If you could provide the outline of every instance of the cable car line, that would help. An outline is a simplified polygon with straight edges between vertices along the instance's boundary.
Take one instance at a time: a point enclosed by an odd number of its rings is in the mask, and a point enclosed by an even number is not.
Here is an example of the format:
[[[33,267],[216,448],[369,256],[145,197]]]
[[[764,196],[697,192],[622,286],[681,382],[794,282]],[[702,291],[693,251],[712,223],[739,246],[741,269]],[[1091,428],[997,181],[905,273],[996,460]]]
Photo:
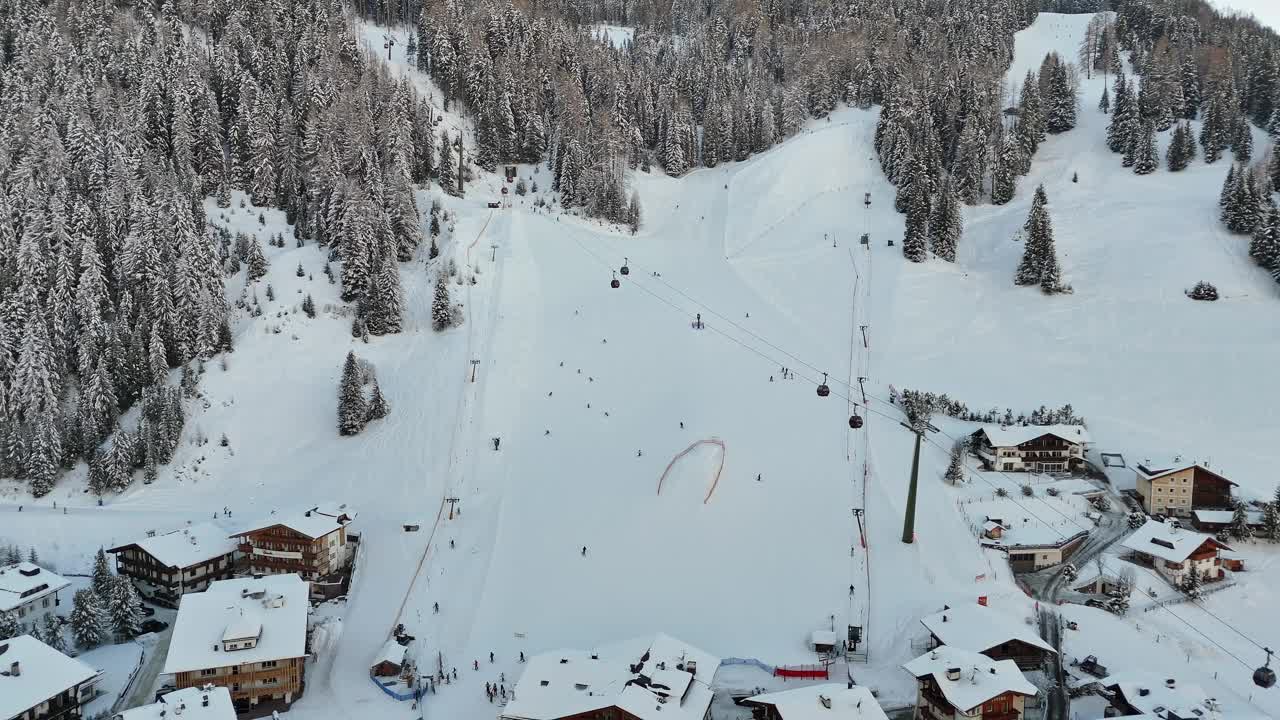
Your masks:
[[[688,295],[656,275],[650,275],[665,286],[708,312],[786,356],[817,372],[821,372],[813,365],[756,334]],[[858,402],[848,395],[833,392],[826,383],[824,374],[824,383],[819,385],[819,396],[824,397],[831,395],[844,400],[854,407],[861,406],[864,412],[882,417],[898,425],[899,418],[871,408],[868,404]],[[1247,668],[1254,667],[1229,650],[1164,604],[1158,606],[1226,654]],[[777,359],[716,327],[712,325],[708,328],[745,349],[774,364],[780,364]],[[1254,640],[1202,605],[1197,605],[1203,612],[1258,648],[1267,651],[1266,647]],[[632,281],[635,286],[681,314],[691,317],[696,316],[638,282]],[[1037,500],[1079,529],[1087,532],[1088,528],[1081,526],[1072,518],[1042,499]],[[600,264],[612,270],[613,266],[605,261],[580,242],[577,238],[572,238],[576,245]],[[1006,495],[1005,500],[1009,501],[1049,527],[1054,527],[1013,498]],[[926,442],[949,454],[951,450],[924,434]],[[869,398],[903,411],[898,405],[868,393]],[[816,385],[816,379],[797,373],[803,379]],[[979,473],[980,478],[994,489],[999,488]],[[1001,475],[1013,482],[1018,482],[1003,471],[995,470]],[[954,442],[957,438],[939,429],[939,432]],[[839,383],[853,390],[853,386],[848,383]],[[1059,530],[1055,530],[1062,538],[1067,537]],[[973,470],[973,466],[969,465],[962,459],[968,469]],[[827,388],[827,394],[820,393],[823,387]],[[855,423],[851,416],[850,425]],[[1104,569],[1107,563],[1103,560]]]

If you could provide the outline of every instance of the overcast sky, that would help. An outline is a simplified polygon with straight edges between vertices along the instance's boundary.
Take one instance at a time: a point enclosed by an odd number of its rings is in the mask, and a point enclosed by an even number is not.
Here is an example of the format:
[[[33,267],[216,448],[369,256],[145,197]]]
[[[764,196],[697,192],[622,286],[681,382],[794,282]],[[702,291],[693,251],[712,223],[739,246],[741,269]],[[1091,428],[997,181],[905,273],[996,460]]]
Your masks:
[[[1218,7],[1226,10],[1237,11],[1243,14],[1251,13],[1262,23],[1280,33],[1280,0],[1210,0]]]

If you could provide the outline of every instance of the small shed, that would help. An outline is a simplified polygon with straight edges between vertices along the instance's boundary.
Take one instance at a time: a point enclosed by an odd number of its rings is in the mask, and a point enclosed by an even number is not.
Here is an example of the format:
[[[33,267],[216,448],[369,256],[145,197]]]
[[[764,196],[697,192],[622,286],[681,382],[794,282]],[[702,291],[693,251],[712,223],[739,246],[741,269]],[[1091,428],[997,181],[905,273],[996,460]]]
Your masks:
[[[815,652],[822,653],[829,653],[833,652],[838,641],[835,631],[821,630],[815,630],[811,636],[811,644]]]
[[[388,640],[381,648],[371,667],[371,674],[376,677],[394,677],[399,675],[403,667],[406,648],[393,638]]]
[[[983,536],[989,539],[996,540],[1001,538],[1005,529],[1003,525],[1000,521],[989,518],[983,523]]]

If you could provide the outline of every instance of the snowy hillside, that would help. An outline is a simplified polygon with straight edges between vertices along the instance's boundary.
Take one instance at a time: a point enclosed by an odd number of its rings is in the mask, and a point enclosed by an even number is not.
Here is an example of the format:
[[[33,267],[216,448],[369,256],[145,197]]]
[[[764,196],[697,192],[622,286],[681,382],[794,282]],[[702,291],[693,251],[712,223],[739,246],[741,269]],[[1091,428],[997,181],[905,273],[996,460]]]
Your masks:
[[[534,210],[532,195],[491,211],[502,180],[483,173],[461,199],[420,191],[419,210],[438,198],[456,219],[434,261],[425,250],[404,266],[405,331],[364,341],[351,335],[351,314],[323,273],[325,255],[312,244],[298,247],[280,211],[207,205],[213,223],[260,237],[270,264],[269,275],[246,287],[244,272],[228,281],[229,300],[257,298],[263,312],[236,311],[234,354],[207,364],[178,454],[157,478],[95,508],[74,481],[33,505],[0,507],[0,542],[30,542],[53,529],[60,540],[47,551],[69,570],[81,570],[95,548],[230,508],[237,522],[324,501],[349,504],[359,512],[360,556],[339,632],[327,632],[293,714],[303,718],[419,716],[369,683],[367,667],[397,621],[407,625],[423,668],[457,668],[461,680],[424,701],[425,717],[475,718],[492,713],[481,686],[503,674],[509,688],[521,671],[515,657],[563,647],[588,648],[654,632],[669,633],[719,656],[754,657],[771,664],[814,663],[810,632],[850,624],[866,627],[869,661],[850,670],[889,706],[914,700],[915,682],[898,666],[913,656],[922,616],[981,595],[1018,622],[1033,615],[1033,602],[1014,584],[1002,555],[981,549],[962,503],[991,500],[998,478],[978,475],[958,488],[942,483],[951,440],[973,427],[944,418],[922,449],[915,543],[901,543],[913,439],[889,399],[889,386],[948,393],[975,408],[1073,405],[1087,420],[1098,449],[1128,458],[1180,453],[1208,459],[1252,496],[1272,492],[1276,408],[1260,399],[1280,354],[1276,285],[1248,260],[1246,241],[1219,228],[1216,201],[1227,163],[1135,176],[1104,145],[1106,117],[1094,110],[1105,79],[1082,79],[1080,126],[1043,144],[1011,204],[968,208],[957,263],[906,263],[900,250],[903,222],[872,148],[877,112],[844,108],[761,156],[672,179],[654,172],[631,179],[644,202],[647,223],[634,238],[573,216]],[[1069,638],[1068,653],[1104,655],[1112,670],[1194,675],[1225,707],[1280,714],[1277,693],[1257,694],[1230,653],[1261,663],[1258,651],[1191,604],[1176,613],[1206,626],[1211,642],[1160,611],[1119,618],[1092,608],[1070,607],[1083,630]],[[1012,282],[1023,245],[1014,239],[1040,182],[1044,183],[1070,294],[1048,297]],[[334,403],[343,359],[351,350],[373,367],[392,412],[354,437],[338,437]],[[1053,49],[1070,58],[1091,16],[1045,15],[1017,38],[1014,80]],[[1260,625],[1280,566],[1272,557],[1241,584],[1214,596],[1212,608],[1238,626]],[[463,283],[449,285],[466,318],[463,326],[436,334],[430,328],[432,288],[452,259]],[[1084,502],[1016,499],[1010,512],[1046,513],[1055,532],[1075,533]],[[1205,278],[1226,295],[1217,303],[1192,303],[1182,291]],[[520,166],[520,177],[550,188],[547,168]],[[429,90],[396,46],[391,64]],[[300,310],[308,293],[319,311],[312,319]],[[1267,624],[1257,640],[1280,645]],[[860,431],[848,427],[855,411],[867,421]],[[864,511],[865,546],[853,510]],[[825,372],[832,394],[815,395]],[[264,243],[283,232],[284,248]]]

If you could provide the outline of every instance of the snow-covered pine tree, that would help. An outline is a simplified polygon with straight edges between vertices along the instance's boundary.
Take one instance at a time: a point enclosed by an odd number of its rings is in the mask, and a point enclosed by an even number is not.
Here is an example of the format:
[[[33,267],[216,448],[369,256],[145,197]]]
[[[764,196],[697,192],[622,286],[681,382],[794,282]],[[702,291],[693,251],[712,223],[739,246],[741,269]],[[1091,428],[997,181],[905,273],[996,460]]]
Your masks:
[[[110,617],[111,626],[117,639],[121,641],[131,638],[138,634],[143,617],[142,601],[130,580],[123,576],[115,576],[111,584],[106,605],[107,612]]]
[[[393,258],[383,259],[382,268],[374,275],[371,287],[365,301],[366,325],[370,333],[374,335],[392,334],[400,332],[403,312],[403,295],[400,283],[399,270]]]
[[[1098,103],[1098,111],[1104,114],[1109,114],[1111,106],[1109,89],[1104,85],[1103,90]]]
[[[61,626],[52,614],[44,616],[42,623],[42,629],[41,638],[43,642],[59,652],[65,653],[67,649],[63,632]],[[0,632],[0,637],[4,634]]]
[[[1010,201],[1016,192],[1017,170],[1021,165],[1020,150],[1012,133],[1005,133],[1004,139],[995,160],[992,173],[991,202],[995,205],[1002,205]]]
[[[340,382],[338,404],[338,427],[341,435],[356,435],[363,429],[368,415],[368,409],[363,390],[363,374],[354,353],[349,351],[346,357]]]
[[[949,262],[955,262],[958,243],[963,229],[963,222],[958,202],[955,196],[950,179],[946,179],[943,184],[934,205],[933,215],[929,223],[929,232],[932,250],[937,257]]]
[[[1033,285],[1041,282],[1048,251],[1047,243],[1051,241],[1051,229],[1048,218],[1047,198],[1042,185],[1037,188],[1027,219],[1024,224],[1024,253],[1015,274],[1015,285]]]
[[[105,551],[101,546],[95,555],[92,573],[92,589],[104,602],[109,595],[113,578]]]
[[[1068,66],[1056,53],[1050,53],[1042,67],[1041,74],[1043,78],[1046,63],[1051,70],[1046,85],[1048,89],[1045,115],[1046,117],[1046,130],[1050,133],[1060,133],[1068,131],[1075,127],[1077,119],[1077,102],[1076,89],[1071,81]]]
[[[1259,219],[1255,226],[1250,243],[1249,252],[1251,258],[1260,266],[1269,270],[1274,270],[1280,266],[1280,211],[1273,207],[1268,210],[1265,217]]]
[[[440,273],[437,279],[432,302],[432,317],[433,329],[438,332],[446,329],[452,326],[453,320],[452,302],[450,296],[448,285],[448,279],[446,273]]]
[[[249,242],[248,252],[248,256],[246,264],[247,270],[247,280],[251,282],[265,276],[268,269],[268,262],[256,238]]]
[[[6,640],[18,636],[20,624],[17,615],[15,611],[0,611],[0,641]]]
[[[1252,157],[1253,144],[1250,123],[1243,114],[1236,114],[1231,131],[1231,145],[1235,161],[1243,165],[1247,165]]]
[[[1182,592],[1189,598],[1193,600],[1200,599],[1202,592],[1202,580],[1198,572],[1193,569],[1184,575],[1181,587]]]
[[[111,634],[111,626],[110,619],[97,592],[90,589],[81,589],[74,594],[73,607],[70,617],[73,638],[79,647],[88,649],[96,646],[108,640]]]
[[[1143,123],[1140,132],[1140,139],[1137,146],[1133,168],[1134,174],[1145,175],[1155,171],[1159,165],[1159,161],[1155,135],[1155,126],[1149,121]]]
[[[1128,136],[1128,131],[1125,125],[1128,117],[1129,106],[1132,101],[1130,94],[1131,88],[1122,72],[1116,76],[1115,85],[1113,110],[1108,124],[1106,138],[1109,149],[1114,152],[1122,152],[1125,147],[1125,142]]]
[[[928,227],[930,211],[930,201],[926,171],[923,161],[916,160],[910,185],[907,191],[905,228],[902,246],[904,257],[913,262],[922,262],[927,259],[928,235]]]
[[[1233,514],[1231,522],[1228,529],[1231,537],[1237,540],[1243,540],[1252,537],[1253,532],[1248,523],[1248,509],[1244,502],[1238,498],[1233,498],[1232,505]]]
[[[952,447],[949,465],[943,477],[954,486],[964,479],[963,464],[963,455],[965,451],[965,445],[961,442],[957,442]]]
[[[1062,283],[1060,269],[1056,255],[1056,246],[1054,242],[1047,212],[1045,212],[1045,221],[1047,236],[1043,243],[1043,262],[1041,270],[1040,285],[1042,292],[1049,295],[1057,294],[1065,291]]]
[[[390,412],[390,406],[381,392],[379,384],[375,378],[372,382],[372,389],[368,405],[367,414],[367,421],[372,421],[386,417]]]

